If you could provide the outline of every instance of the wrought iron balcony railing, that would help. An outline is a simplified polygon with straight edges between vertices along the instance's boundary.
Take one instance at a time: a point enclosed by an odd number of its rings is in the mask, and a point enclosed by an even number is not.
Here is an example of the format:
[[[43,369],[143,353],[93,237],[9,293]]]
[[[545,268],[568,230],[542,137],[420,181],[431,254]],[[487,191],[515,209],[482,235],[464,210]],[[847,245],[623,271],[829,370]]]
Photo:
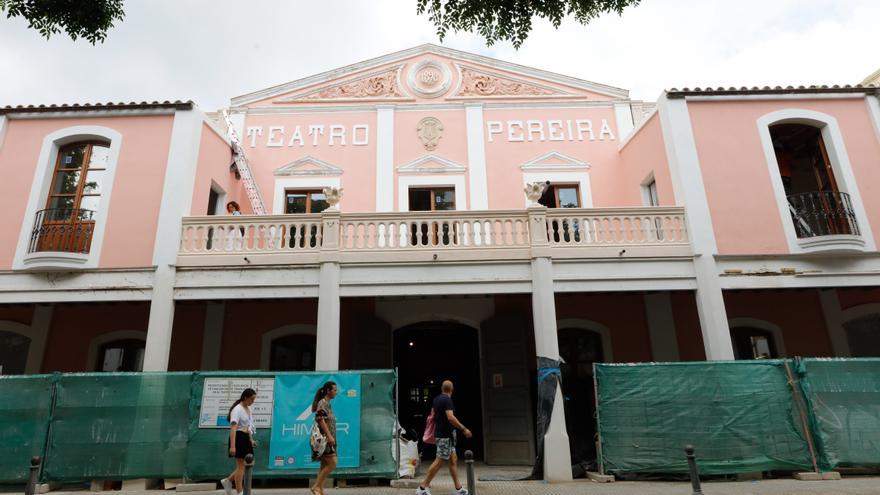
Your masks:
[[[861,235],[848,193],[820,191],[787,195],[790,211],[798,238],[812,238],[821,236],[840,235]]]
[[[55,208],[37,211],[28,248],[28,253],[45,252],[59,252],[87,254],[89,251],[94,229],[94,211],[83,209],[61,208]]]

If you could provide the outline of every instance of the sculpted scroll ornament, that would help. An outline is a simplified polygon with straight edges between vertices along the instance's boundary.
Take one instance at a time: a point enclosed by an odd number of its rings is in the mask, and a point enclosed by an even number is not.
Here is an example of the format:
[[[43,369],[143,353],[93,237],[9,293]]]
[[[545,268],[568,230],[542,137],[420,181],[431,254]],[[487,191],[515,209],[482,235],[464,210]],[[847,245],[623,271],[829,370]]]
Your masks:
[[[462,82],[461,89],[457,96],[535,96],[552,95],[556,93],[544,88],[515,81],[506,80],[493,76],[479,73],[470,69],[463,68],[461,72],[462,78]]]
[[[528,206],[537,206],[540,204],[538,202],[542,196],[547,186],[546,182],[535,182],[531,183],[527,183],[524,189],[524,191],[528,200]]]
[[[426,117],[421,119],[417,125],[417,133],[426,150],[431,151],[436,148],[442,135],[443,127],[442,123],[436,117]]]
[[[308,95],[296,99],[301,100],[347,99],[355,99],[389,97],[403,97],[397,82],[397,70],[392,70],[387,72],[351,82],[330,87]]]

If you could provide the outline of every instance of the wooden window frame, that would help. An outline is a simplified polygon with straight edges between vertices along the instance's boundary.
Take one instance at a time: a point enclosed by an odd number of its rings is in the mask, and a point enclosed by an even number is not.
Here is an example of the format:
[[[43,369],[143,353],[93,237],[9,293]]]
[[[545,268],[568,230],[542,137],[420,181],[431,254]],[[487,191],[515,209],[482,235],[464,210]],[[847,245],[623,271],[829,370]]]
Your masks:
[[[285,214],[312,214],[311,207],[312,200],[311,196],[313,193],[324,194],[323,189],[300,189],[290,188],[284,190],[284,206]],[[299,194],[306,194],[306,211],[303,213],[287,213],[287,204],[288,206],[287,198],[290,193]]]
[[[455,188],[450,186],[433,187],[431,186],[417,186],[413,187],[409,187],[407,191],[408,194],[414,191],[430,191],[430,203],[431,209],[426,211],[454,211],[457,200],[455,196]],[[453,208],[450,210],[435,210],[436,202],[436,196],[438,192],[452,192],[453,196]]]
[[[560,205],[559,192],[559,188],[574,188],[576,192],[577,204],[576,208],[581,208],[581,198],[580,183],[572,183],[564,182],[562,183],[551,183],[548,187],[552,188],[553,194],[553,202],[554,206],[551,208],[562,208]]]
[[[88,172],[93,170],[96,171],[106,171],[107,167],[99,168],[93,168],[89,166],[94,146],[110,148],[110,144],[103,141],[92,140],[90,141],[79,141],[67,144],[59,148],[58,154],[46,202],[45,209],[51,209],[52,199],[56,197],[74,197],[74,202],[71,208],[73,210],[81,209],[80,207],[84,196],[95,196],[99,197],[103,194],[103,190],[97,194],[85,194],[84,191]],[[55,194],[54,191],[60,172],[71,172],[77,170],[81,171],[81,175],[74,193]],[[86,149],[84,153],[81,166],[77,168],[62,168],[62,158],[67,150],[85,145]]]

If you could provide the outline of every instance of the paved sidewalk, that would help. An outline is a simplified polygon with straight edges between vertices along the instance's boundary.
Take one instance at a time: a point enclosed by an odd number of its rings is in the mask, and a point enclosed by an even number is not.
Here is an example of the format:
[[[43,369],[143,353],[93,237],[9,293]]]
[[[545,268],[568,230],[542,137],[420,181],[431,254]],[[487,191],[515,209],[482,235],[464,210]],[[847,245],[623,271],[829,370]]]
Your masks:
[[[559,484],[549,484],[542,482],[478,482],[476,495],[692,495],[690,483],[674,482],[617,482],[604,484],[583,480],[579,480],[571,483]],[[880,477],[849,477],[838,481],[798,481],[791,479],[765,480],[748,482],[712,482],[703,484],[703,492],[707,495],[788,495],[811,494],[834,495],[880,495]],[[414,495],[414,489],[396,489],[386,486],[374,487],[326,488],[326,495]],[[253,490],[255,495],[311,495],[306,488],[274,488]],[[453,493],[451,481],[447,476],[436,481],[432,489],[433,495],[447,495]],[[132,491],[115,493],[120,495],[162,495],[162,491]],[[190,495],[224,495],[221,490],[205,492],[190,492]],[[55,495],[82,495],[89,492],[60,492],[50,492]],[[108,495],[115,492],[103,492]]]

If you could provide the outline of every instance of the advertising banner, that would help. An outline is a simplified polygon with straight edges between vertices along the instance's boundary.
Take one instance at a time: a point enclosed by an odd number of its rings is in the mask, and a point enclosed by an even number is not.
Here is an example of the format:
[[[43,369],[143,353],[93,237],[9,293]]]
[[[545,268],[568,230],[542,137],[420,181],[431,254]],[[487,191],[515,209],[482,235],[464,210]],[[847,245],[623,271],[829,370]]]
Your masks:
[[[360,467],[360,443],[361,375],[356,373],[344,374],[313,374],[279,375],[275,377],[274,390],[275,396],[268,468],[273,469],[289,469],[318,468],[319,463],[311,461],[311,451],[309,443],[311,430],[314,423],[314,414],[310,408],[316,392],[326,381],[334,381],[337,385],[338,394],[331,404],[336,419],[338,467]]]

